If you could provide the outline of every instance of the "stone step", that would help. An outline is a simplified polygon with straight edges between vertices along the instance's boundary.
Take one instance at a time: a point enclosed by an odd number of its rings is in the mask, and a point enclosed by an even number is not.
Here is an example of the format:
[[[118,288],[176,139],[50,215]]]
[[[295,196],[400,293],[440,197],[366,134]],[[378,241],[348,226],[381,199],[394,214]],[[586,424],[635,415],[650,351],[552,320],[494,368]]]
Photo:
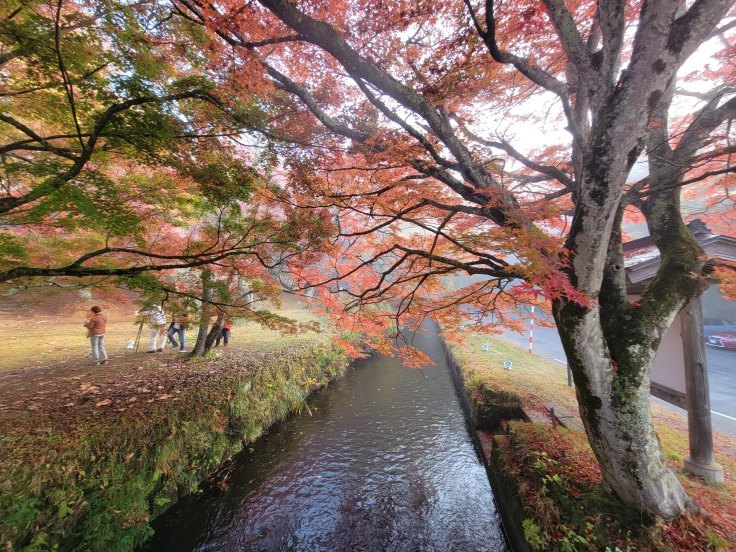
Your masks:
[[[549,404],[547,407],[552,418],[553,424],[558,424],[568,429],[582,432],[586,432],[579,415],[570,413],[566,408],[558,404]]]

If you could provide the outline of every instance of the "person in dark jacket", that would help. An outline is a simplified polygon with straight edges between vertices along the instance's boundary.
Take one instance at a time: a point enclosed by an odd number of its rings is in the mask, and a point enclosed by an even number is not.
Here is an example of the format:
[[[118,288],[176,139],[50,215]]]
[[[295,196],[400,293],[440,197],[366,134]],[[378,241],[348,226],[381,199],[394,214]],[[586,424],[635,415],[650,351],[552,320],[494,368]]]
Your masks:
[[[230,338],[231,332],[232,323],[228,320],[226,320],[223,325],[221,331],[216,340],[215,346],[219,346],[221,340],[225,341],[224,342],[224,346],[227,346]]]
[[[104,339],[106,332],[107,317],[102,312],[100,306],[93,306],[87,314],[87,319],[84,325],[87,328],[91,346],[92,360],[95,365],[103,364],[107,363],[108,359],[104,344]]]

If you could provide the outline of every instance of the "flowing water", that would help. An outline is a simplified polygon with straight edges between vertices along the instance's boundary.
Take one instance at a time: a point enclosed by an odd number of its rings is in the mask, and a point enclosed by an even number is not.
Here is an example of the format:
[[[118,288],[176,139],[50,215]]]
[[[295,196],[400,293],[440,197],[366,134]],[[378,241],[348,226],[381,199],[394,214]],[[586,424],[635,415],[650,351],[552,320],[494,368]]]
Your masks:
[[[469,435],[442,348],[435,332],[416,335],[414,343],[437,364],[419,371],[401,366],[397,359],[376,356],[354,363],[344,378],[310,399],[311,417],[306,411],[279,426],[235,459],[226,490],[215,488],[182,500],[154,523],[156,534],[145,549],[167,551],[265,551],[288,550],[321,551],[508,551],[487,477]]]

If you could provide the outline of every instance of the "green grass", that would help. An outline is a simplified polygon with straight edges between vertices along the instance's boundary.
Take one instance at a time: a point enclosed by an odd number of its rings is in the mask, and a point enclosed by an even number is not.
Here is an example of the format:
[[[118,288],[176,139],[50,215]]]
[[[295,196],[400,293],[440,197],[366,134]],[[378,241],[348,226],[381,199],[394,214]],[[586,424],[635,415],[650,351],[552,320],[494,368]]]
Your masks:
[[[89,342],[85,335],[84,321],[85,311],[90,301],[79,303],[79,308],[64,314],[45,314],[37,308],[27,312],[28,316],[0,316],[0,325],[3,329],[3,353],[0,357],[0,372],[46,366],[76,359],[87,359],[90,354]],[[307,332],[297,335],[284,335],[276,331],[265,329],[255,322],[237,320],[232,329],[231,346],[253,348],[261,350],[276,350],[287,344],[303,343],[313,338],[315,333]],[[106,350],[111,357],[127,354],[126,341],[136,338],[139,326],[135,324],[135,306],[116,304],[104,309],[108,316],[108,330],[105,339]],[[290,305],[275,312],[303,323],[316,320],[312,311],[300,306]],[[187,348],[191,349],[196,339],[196,328],[192,327],[186,333]],[[146,350],[148,343],[148,332],[145,326],[141,335],[139,351]]]
[[[476,335],[470,335],[462,346],[453,346],[452,350],[463,370],[467,382],[471,384],[480,382],[487,387],[517,394],[523,401],[525,406],[541,412],[551,403],[561,404],[572,413],[577,413],[577,404],[573,388],[567,386],[567,374],[566,367],[560,363],[530,354],[524,349],[501,338]],[[504,368],[504,361],[512,361],[511,371]],[[482,350],[482,343],[489,343],[489,351]]]

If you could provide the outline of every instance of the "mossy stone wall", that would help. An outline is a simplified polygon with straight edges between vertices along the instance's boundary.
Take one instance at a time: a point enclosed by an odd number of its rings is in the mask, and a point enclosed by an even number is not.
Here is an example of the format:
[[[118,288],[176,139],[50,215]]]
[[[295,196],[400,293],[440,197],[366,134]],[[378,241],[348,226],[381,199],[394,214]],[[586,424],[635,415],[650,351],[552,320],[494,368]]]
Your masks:
[[[512,479],[505,477],[498,463],[485,457],[476,431],[480,429],[498,429],[502,419],[528,419],[521,406],[521,399],[511,393],[489,389],[479,382],[469,383],[465,377],[462,367],[456,360],[450,348],[445,345],[447,351],[446,358],[477,449],[486,469],[493,492],[495,503],[502,520],[502,528],[514,552],[529,552],[530,548],[523,535],[522,521],[523,517],[523,506],[515,489],[515,483]]]

